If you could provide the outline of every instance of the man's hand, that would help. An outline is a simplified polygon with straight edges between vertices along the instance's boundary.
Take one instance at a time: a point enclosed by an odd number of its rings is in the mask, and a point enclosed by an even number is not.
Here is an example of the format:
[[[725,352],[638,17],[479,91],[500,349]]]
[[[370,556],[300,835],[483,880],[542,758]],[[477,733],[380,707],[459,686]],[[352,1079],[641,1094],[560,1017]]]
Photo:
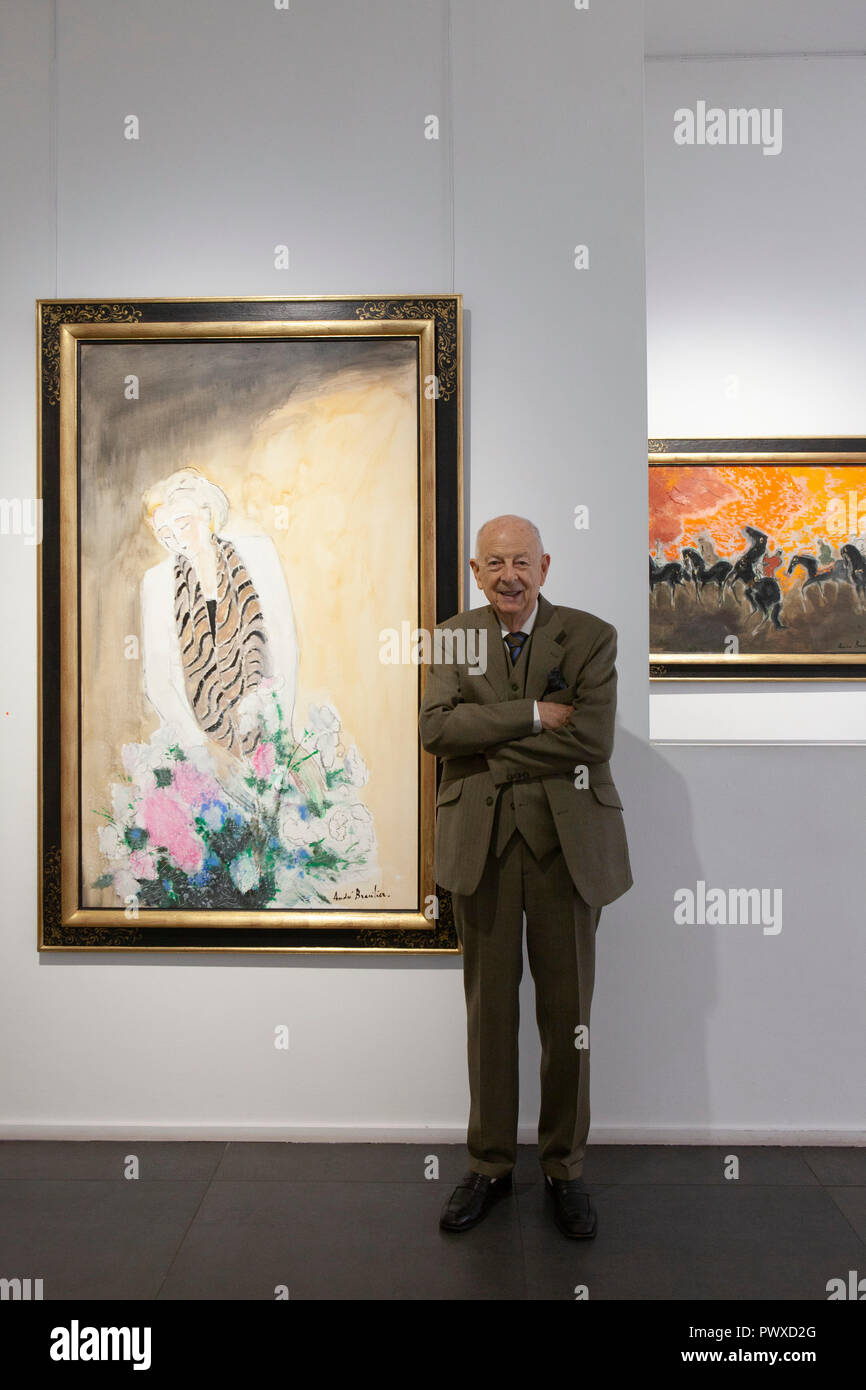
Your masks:
[[[565,724],[574,712],[574,708],[571,703],[567,704],[550,700],[538,702],[538,711],[543,730],[558,730]]]

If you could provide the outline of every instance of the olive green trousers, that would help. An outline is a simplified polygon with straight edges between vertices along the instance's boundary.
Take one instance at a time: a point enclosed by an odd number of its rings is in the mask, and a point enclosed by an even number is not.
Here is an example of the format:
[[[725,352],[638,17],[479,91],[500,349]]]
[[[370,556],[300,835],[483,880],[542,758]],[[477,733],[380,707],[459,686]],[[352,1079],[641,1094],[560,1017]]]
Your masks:
[[[467,1145],[471,1170],[496,1178],[511,1172],[517,1157],[519,988],[523,967],[523,918],[526,914],[527,954],[535,987],[537,1023],[542,1047],[538,1156],[545,1175],[568,1180],[581,1176],[590,1121],[590,1059],[588,1030],[595,972],[595,935],[602,908],[588,906],[575,888],[559,848],[537,859],[517,832],[499,857],[490,852],[478,887],[472,895],[453,895],[455,922],[464,957],[470,1099]]]

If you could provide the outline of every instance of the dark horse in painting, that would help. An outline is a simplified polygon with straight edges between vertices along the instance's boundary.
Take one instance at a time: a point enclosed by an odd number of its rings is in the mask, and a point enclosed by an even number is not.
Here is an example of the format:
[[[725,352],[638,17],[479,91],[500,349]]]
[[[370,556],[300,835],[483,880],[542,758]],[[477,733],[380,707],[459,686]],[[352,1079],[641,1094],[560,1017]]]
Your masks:
[[[684,580],[683,566],[677,562],[670,562],[659,566],[650,555],[649,560],[649,569],[650,591],[653,596],[658,585],[663,584],[669,585],[671,607],[674,602],[674,592],[677,586],[681,585]]]
[[[780,618],[782,602],[781,588],[776,580],[766,577],[757,580],[745,588],[745,596],[751,606],[753,614],[760,612],[763,616],[760,621],[752,630],[752,635],[758,632],[765,622],[771,621],[776,629],[781,629],[787,626]]]
[[[856,598],[862,606],[866,599],[866,560],[858,547],[851,543],[846,543],[841,548],[841,553],[850,569],[850,579],[854,586]]]
[[[701,601],[703,589],[712,584],[716,584],[718,591],[718,602],[721,606],[724,585],[732,568],[731,562],[720,559],[709,568],[697,549],[686,547],[682,553],[687,576],[693,581],[696,597]]]
[[[767,534],[750,526],[745,526],[743,530],[753,544],[735,561],[725,582],[736,596],[735,584],[742,582],[746,589],[761,582],[757,567],[767,548]],[[777,581],[769,581],[775,584],[778,590]]]
[[[826,602],[823,587],[825,583],[849,582],[849,576],[843,561],[837,561],[832,565],[823,569],[819,569],[817,560],[813,556],[803,553],[798,553],[792,557],[787,569],[789,576],[799,565],[807,572],[800,588],[800,595],[804,610],[806,609],[806,591],[814,585],[822,601]]]

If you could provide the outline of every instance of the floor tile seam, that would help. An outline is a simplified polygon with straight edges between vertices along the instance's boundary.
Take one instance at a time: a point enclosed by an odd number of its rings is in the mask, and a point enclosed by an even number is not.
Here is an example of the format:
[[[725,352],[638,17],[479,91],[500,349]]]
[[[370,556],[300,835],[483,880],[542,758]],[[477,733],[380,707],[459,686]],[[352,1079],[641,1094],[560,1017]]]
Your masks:
[[[208,1194],[213,1184],[213,1177],[206,1184],[194,1211],[187,1222],[177,1242],[174,1252],[169,1261],[164,1274],[153,1296],[153,1301],[158,1300],[160,1293],[169,1277],[184,1244],[196,1221]]]
[[[859,1231],[849,1216],[842,1208],[833,1193],[828,1190],[828,1196],[833,1203],[836,1209],[847,1223],[852,1232],[866,1249],[866,1227],[864,1227],[864,1235]],[[853,1189],[849,1186],[839,1185],[835,1185],[845,1192],[858,1189]]]

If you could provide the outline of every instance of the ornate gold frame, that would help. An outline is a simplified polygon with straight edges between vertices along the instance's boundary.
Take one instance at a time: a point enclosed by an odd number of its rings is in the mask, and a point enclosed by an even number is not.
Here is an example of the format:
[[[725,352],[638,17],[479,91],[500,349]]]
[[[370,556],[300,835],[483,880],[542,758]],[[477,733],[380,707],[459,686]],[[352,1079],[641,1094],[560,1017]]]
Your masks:
[[[392,337],[413,338],[417,344],[419,368],[418,432],[420,457],[419,576],[421,626],[431,631],[443,614],[436,613],[436,466],[437,401],[423,391],[424,380],[437,376],[441,400],[448,401],[457,423],[457,565],[458,607],[463,607],[462,430],[462,307],[460,295],[421,300],[385,299],[359,301],[320,297],[314,302],[353,306],[356,318],[220,319],[142,321],[141,305],[217,304],[221,301],[161,300],[112,305],[84,305],[71,301],[39,302],[41,392],[39,495],[43,494],[43,410],[59,405],[60,599],[60,826],[63,847],[43,843],[42,739],[40,743],[40,858],[43,865],[43,898],[39,924],[39,949],[186,950],[312,952],[421,952],[452,953],[459,951],[447,896],[440,898],[440,919],[430,923],[422,912],[425,898],[438,892],[433,877],[436,775],[435,759],[420,749],[419,911],[366,911],[362,915],[349,912],[141,910],[133,927],[122,909],[89,909],[80,906],[78,586],[78,344],[85,341]],[[256,934],[286,931],[352,935],[346,944],[240,944],[236,934],[255,927]],[[231,944],[156,944],[144,938],[151,929],[183,928],[186,934],[233,931]],[[234,305],[287,303],[275,297],[230,301]],[[39,638],[43,651],[43,581],[40,569]],[[45,716],[42,673],[40,665],[39,698],[40,729]],[[426,673],[421,665],[418,676],[421,690]],[[451,312],[443,320],[442,301]]]

